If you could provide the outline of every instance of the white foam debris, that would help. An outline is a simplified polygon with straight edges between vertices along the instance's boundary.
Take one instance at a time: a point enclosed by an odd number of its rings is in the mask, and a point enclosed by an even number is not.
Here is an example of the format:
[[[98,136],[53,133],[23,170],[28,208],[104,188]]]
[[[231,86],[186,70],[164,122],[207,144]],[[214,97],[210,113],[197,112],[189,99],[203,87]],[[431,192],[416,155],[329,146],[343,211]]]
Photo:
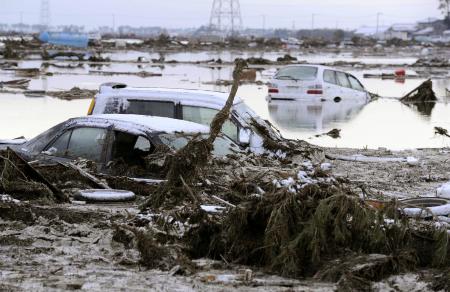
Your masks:
[[[446,182],[448,183],[445,183],[437,189],[437,197],[443,198],[450,199],[450,182]]]
[[[437,207],[419,208],[406,208],[402,209],[405,215],[412,217],[419,217],[423,218],[433,216],[446,216],[450,214],[450,204],[445,204],[447,205],[435,206]]]
[[[312,170],[313,168],[312,162],[310,161],[305,161],[302,163],[302,167],[303,166],[308,170]]]
[[[332,166],[331,163],[322,163],[320,166],[320,167],[323,171],[327,171],[331,170]]]
[[[11,197],[10,195],[6,194],[0,194],[0,202],[15,203],[20,203],[20,201]]]
[[[226,207],[211,205],[201,205],[200,208],[206,212],[211,213],[218,213],[222,212],[225,208]]]
[[[101,202],[102,201],[122,201],[131,200],[135,198],[135,194],[130,191],[121,190],[105,189],[89,189],[85,190],[79,190],[75,196],[76,199],[80,200],[97,201]]]
[[[407,157],[406,161],[408,165],[413,166],[415,166],[419,164],[419,160],[417,158],[413,157]]]

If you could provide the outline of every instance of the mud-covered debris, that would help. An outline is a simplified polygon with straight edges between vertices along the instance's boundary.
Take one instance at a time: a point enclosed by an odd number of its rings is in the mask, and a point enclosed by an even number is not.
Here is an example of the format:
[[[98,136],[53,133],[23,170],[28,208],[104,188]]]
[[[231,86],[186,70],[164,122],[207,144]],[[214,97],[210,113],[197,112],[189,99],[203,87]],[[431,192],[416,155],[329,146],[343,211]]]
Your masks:
[[[256,71],[255,69],[245,69],[241,74],[240,80],[243,81],[255,81],[257,76]]]
[[[46,91],[46,95],[66,100],[81,99],[90,99],[94,97],[97,92],[97,90],[80,89],[79,87],[74,87],[67,91]]]
[[[19,88],[24,89],[28,87],[30,80],[31,79],[15,79],[17,80],[4,81],[0,81],[0,88],[4,87]]]
[[[109,62],[112,60],[108,57],[104,57],[99,54],[96,54],[91,56],[88,59],[89,62]]]
[[[333,129],[326,133],[326,135],[327,135],[334,139],[340,138],[340,134],[341,130],[339,129]]]
[[[437,127],[434,127],[435,134],[444,136],[449,137],[450,137],[450,136],[447,129],[441,127],[435,126]]]
[[[85,55],[84,53],[79,53],[67,51],[59,51],[52,53],[48,53],[48,51],[44,49],[41,54],[43,59],[43,60],[56,59],[65,59],[63,58],[74,59],[83,60]]]
[[[9,194],[15,198],[28,200],[37,199],[44,201],[52,201],[67,202],[67,197],[61,191],[47,180],[44,176],[12,150],[8,149],[5,151],[0,151],[0,192]]]
[[[442,58],[436,57],[434,58],[421,58],[416,61],[412,66],[417,67],[449,67],[450,65],[447,58]]]
[[[41,72],[39,68],[16,68],[12,67],[14,68],[6,68],[3,70],[14,71],[17,76],[26,77],[34,77],[40,74]]]
[[[282,57],[278,57],[277,60],[277,62],[288,62],[297,61],[297,58],[295,57],[290,56],[292,55],[286,54]]]
[[[246,62],[249,64],[256,65],[269,65],[273,63],[273,62],[267,59],[260,57],[251,57],[247,59],[246,58]]]
[[[94,70],[90,70],[89,73],[91,74],[110,75],[134,75],[142,77],[161,77],[162,75],[162,73],[157,73],[145,71],[133,72],[122,72],[112,71]]]
[[[436,101],[437,99],[432,87],[433,83],[432,83],[431,79],[429,79],[423,82],[423,83],[407,94],[400,99],[403,102],[425,102]]]
[[[341,129],[333,129],[328,132],[316,135],[314,136],[317,137],[328,136],[334,139],[336,139],[341,137],[340,135]]]
[[[9,42],[6,42],[5,45],[4,52],[3,50],[3,55],[4,59],[20,59],[20,55],[19,54],[15,49],[13,43]]]

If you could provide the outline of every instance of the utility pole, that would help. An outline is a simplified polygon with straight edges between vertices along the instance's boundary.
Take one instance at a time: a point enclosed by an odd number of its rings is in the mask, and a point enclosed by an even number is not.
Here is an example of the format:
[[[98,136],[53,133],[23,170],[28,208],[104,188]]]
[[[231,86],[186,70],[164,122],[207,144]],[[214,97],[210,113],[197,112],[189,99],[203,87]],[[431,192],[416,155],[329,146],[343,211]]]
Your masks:
[[[112,14],[112,29],[115,34],[115,14]]]
[[[379,31],[379,22],[380,16],[383,14],[379,12],[377,14],[376,29],[376,35],[378,35]]]
[[[50,24],[50,5],[49,0],[41,0],[40,22],[40,23],[42,27],[42,30],[46,30],[49,28]]]
[[[211,11],[210,20],[210,29],[219,31],[226,34],[230,32],[233,34],[238,31],[242,28],[242,19],[239,0],[214,0]],[[263,22],[265,21],[264,15],[263,17]],[[263,23],[263,27],[265,24]]]
[[[264,33],[266,29],[266,15],[262,15],[262,27]]]
[[[315,15],[313,12],[312,16],[311,20],[312,18],[311,29],[314,30],[314,25]]]
[[[20,14],[20,24],[23,24],[23,11],[21,11]]]

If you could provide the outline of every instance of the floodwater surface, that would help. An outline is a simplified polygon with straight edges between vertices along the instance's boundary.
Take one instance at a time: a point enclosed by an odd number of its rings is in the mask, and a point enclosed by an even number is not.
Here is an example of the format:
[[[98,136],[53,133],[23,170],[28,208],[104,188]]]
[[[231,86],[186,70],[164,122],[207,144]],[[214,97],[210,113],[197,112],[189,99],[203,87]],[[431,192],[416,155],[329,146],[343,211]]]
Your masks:
[[[424,79],[407,79],[403,84],[393,80],[365,79],[361,76],[365,73],[393,72],[396,67],[387,67],[382,70],[345,69],[360,79],[366,89],[383,97],[367,104],[344,102],[266,101],[267,83],[277,67],[273,66],[257,73],[257,79],[264,85],[246,84],[239,88],[238,95],[262,117],[272,122],[286,138],[302,139],[317,145],[333,147],[371,148],[385,147],[393,150],[432,147],[450,147],[450,138],[435,136],[433,128],[437,126],[450,129],[450,100],[446,96],[446,88],[450,88],[450,79],[433,79],[435,93],[440,97],[437,103],[421,105],[406,105],[399,102],[398,98],[409,92],[424,81]],[[69,64],[61,62],[60,66],[49,66],[46,70],[54,76],[40,76],[31,79],[29,90],[67,90],[75,86],[88,89],[98,89],[99,85],[106,82],[123,82],[131,86],[183,88],[228,91],[230,88],[214,84],[218,80],[230,80],[232,75],[232,67],[212,68],[205,65],[185,64],[170,64],[162,66],[153,66],[149,64],[117,63],[96,67],[71,63],[76,68],[60,68]],[[80,100],[66,101],[48,97],[29,98],[20,93],[0,93],[0,140],[23,136],[30,138],[58,123],[72,117],[85,115],[92,97]],[[334,60],[359,61],[366,63],[409,64],[414,62],[414,58],[354,58],[346,56],[321,56],[307,55],[310,61]],[[220,55],[203,52],[201,53],[180,53],[167,55],[165,60],[174,59],[181,61],[210,59],[219,57],[230,60],[237,55],[247,57],[256,53],[238,53],[230,52]],[[143,72],[162,73],[161,77],[142,77],[126,74],[106,75],[100,72]],[[141,52],[111,54],[112,59],[133,60],[144,53]],[[334,128],[341,129],[341,138],[333,139],[325,135],[317,136]],[[8,71],[0,71],[0,81],[4,81],[21,78]],[[41,61],[21,61],[18,66],[26,68],[41,67]],[[265,53],[264,58],[275,59],[283,53]],[[156,58],[159,56],[148,54],[147,58]],[[408,74],[415,74],[410,69]]]

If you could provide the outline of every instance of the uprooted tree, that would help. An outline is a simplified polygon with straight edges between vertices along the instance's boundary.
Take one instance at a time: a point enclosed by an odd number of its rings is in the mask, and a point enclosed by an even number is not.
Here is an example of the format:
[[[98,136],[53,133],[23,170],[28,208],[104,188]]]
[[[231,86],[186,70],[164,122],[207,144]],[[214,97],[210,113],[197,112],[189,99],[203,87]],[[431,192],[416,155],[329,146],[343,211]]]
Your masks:
[[[178,151],[169,158],[167,176],[167,182],[158,190],[157,195],[145,204],[146,207],[151,204],[155,206],[161,205],[167,198],[171,198],[177,201],[189,196],[194,202],[197,201],[196,196],[189,187],[193,181],[197,178],[199,172],[207,163],[213,149],[213,144],[220,132],[225,121],[229,118],[231,110],[238,88],[243,69],[247,67],[246,61],[242,59],[236,59],[233,74],[233,80],[232,87],[225,105],[215,116],[211,124],[209,137],[206,139],[198,135],[189,141],[187,145]]]

